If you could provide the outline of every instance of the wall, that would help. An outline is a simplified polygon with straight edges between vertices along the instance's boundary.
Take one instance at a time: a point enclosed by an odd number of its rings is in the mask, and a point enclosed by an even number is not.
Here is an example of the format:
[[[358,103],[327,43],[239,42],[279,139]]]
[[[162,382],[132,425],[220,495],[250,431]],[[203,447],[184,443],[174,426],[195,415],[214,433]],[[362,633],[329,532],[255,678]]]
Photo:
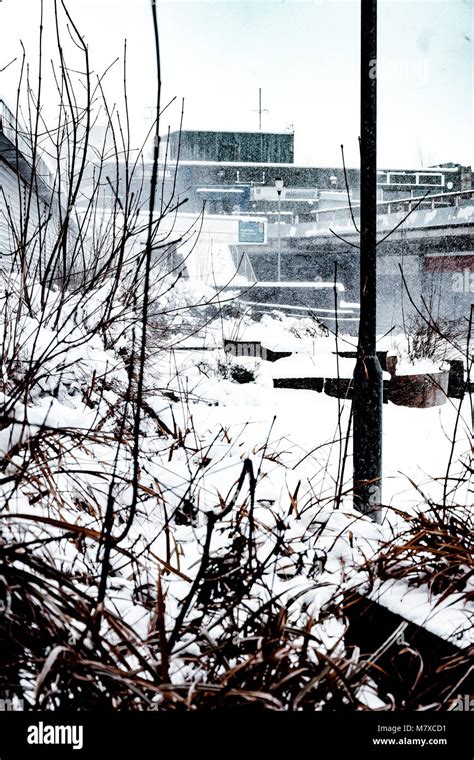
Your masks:
[[[167,215],[160,224],[159,238],[171,245],[173,240],[181,239],[173,248],[173,256],[179,255],[179,262],[184,264],[186,275],[200,280],[210,286],[244,285],[255,280],[253,270],[245,251],[234,257],[231,248],[238,243],[239,221],[246,218],[241,216],[209,215],[200,216],[195,214],[179,213]]]

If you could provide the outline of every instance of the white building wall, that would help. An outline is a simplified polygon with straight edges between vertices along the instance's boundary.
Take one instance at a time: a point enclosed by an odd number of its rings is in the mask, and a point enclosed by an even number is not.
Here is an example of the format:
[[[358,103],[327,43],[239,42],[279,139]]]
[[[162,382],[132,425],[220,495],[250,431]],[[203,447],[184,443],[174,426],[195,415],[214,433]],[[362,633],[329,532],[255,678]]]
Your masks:
[[[26,183],[9,164],[0,159],[0,264],[4,270],[9,269],[19,260],[19,252],[20,240],[24,241],[24,258],[29,276],[41,278],[56,242],[59,228],[59,211],[57,203],[52,207],[33,190],[27,216],[29,189]]]
[[[237,261],[238,270],[230,247],[239,244],[239,221],[255,219],[242,216],[212,215],[197,216],[191,213],[180,213],[167,215],[160,224],[158,240],[181,240],[176,245],[190,277],[198,279],[211,286],[221,287],[225,285],[244,285],[256,281],[249,259],[245,256],[242,261]]]

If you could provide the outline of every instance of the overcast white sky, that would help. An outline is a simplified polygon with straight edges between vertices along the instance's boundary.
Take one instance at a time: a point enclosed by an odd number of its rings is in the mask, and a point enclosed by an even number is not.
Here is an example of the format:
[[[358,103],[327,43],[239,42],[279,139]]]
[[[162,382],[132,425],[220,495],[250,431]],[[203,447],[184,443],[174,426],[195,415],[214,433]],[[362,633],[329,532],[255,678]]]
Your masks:
[[[359,2],[334,0],[158,0],[164,102],[176,95],[177,100],[167,112],[162,127],[178,125],[180,99],[185,97],[185,128],[250,130],[258,128],[258,87],[263,89],[263,130],[282,130],[294,125],[296,162],[323,165],[340,165],[340,144],[344,143],[348,165],[358,165],[359,103]],[[473,0],[379,0],[379,61],[378,66],[379,166],[401,167],[450,161],[473,164]],[[69,0],[68,8],[88,42],[94,71],[100,72],[123,51],[123,40],[127,39],[130,100],[134,134],[138,137],[145,129],[155,98],[153,38],[149,0]],[[30,59],[36,57],[40,0],[1,0],[0,5],[0,69],[20,53],[19,40],[23,40]],[[14,103],[19,61],[0,74],[0,97]],[[53,0],[45,0],[45,55],[52,55],[53,25]],[[121,71],[118,66],[107,82],[110,101],[120,100]],[[51,105],[58,101],[52,85],[45,82],[44,100]]]

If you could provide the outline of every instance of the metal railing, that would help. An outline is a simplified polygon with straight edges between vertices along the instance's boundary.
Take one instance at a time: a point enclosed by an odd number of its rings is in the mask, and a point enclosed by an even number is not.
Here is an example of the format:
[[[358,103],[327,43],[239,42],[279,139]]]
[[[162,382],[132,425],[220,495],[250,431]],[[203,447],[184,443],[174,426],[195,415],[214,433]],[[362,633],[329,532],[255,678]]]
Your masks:
[[[474,195],[474,188],[458,191],[452,191],[441,193],[429,194],[425,197],[421,195],[400,199],[377,201],[377,212],[385,213],[389,214],[398,211],[411,211],[415,207],[422,209],[430,208],[433,210],[450,205],[458,206],[461,198]],[[331,216],[330,221],[336,221],[346,216],[350,217],[351,209],[355,216],[358,216],[360,212],[360,203],[356,202],[346,206],[341,206],[332,208],[315,210],[309,213],[314,217],[316,222],[320,222],[320,216]],[[453,204],[443,203],[439,201],[444,200],[454,200]]]

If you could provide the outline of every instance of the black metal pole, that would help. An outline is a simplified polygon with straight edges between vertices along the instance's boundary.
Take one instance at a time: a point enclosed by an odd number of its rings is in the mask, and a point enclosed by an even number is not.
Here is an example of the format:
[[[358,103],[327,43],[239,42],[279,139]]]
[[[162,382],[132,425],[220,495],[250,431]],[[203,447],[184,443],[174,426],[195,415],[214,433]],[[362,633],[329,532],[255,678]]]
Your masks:
[[[360,182],[360,313],[358,354],[354,376],[353,429],[353,483],[355,508],[380,522],[382,458],[382,420],[383,386],[382,371],[376,352],[376,217],[377,209],[376,101],[377,18],[377,0],[361,0],[361,121],[360,144],[361,165]]]

